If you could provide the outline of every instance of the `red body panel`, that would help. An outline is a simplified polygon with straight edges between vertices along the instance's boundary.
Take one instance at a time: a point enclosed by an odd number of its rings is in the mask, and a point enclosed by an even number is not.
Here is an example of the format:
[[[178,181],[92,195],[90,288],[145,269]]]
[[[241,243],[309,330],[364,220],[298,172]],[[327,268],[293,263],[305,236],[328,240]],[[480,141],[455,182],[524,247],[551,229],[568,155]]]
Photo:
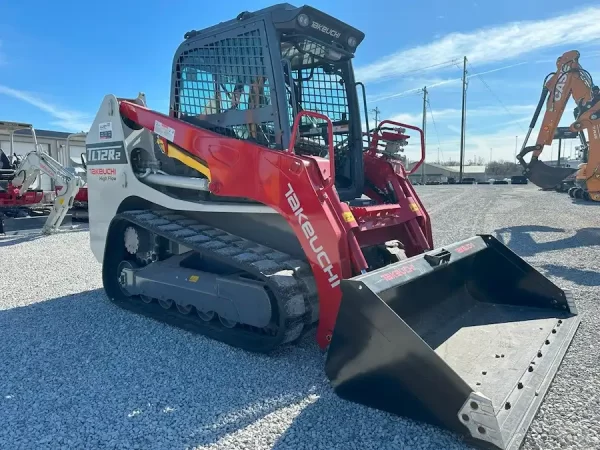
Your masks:
[[[21,206],[32,205],[40,203],[43,199],[44,192],[40,190],[29,190],[25,192],[23,196],[19,197],[19,189],[14,187],[9,183],[5,192],[0,192],[0,206],[10,207],[11,206]]]
[[[88,202],[88,188],[86,187],[81,187],[76,195],[74,199],[75,202],[79,202],[86,203]]]
[[[292,148],[285,151],[275,151],[251,143],[222,136],[125,100],[120,100],[120,110],[122,115],[153,132],[158,124],[159,131],[170,127],[168,138],[163,131],[162,137],[206,161],[211,172],[210,190],[217,195],[248,198],[271,207],[284,217],[296,234],[310,263],[317,285],[320,301],[320,314],[317,336],[318,344],[324,349],[331,339],[342,295],[340,285],[341,280],[355,276],[368,267],[359,245],[368,245],[396,239],[400,240],[415,254],[432,247],[429,218],[403,174],[396,173],[390,163],[376,156],[365,154],[365,170],[367,179],[377,186],[384,186],[388,181],[392,183],[398,202],[391,205],[352,208],[340,201],[334,186],[332,160],[294,155]],[[303,113],[327,120],[331,132],[331,122],[324,116],[314,113]]]

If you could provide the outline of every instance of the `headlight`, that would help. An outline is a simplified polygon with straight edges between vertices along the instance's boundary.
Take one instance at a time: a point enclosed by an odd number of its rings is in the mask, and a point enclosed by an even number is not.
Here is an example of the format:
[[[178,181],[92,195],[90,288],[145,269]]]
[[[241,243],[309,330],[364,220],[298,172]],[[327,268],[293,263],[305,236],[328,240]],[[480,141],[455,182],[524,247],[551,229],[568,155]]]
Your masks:
[[[299,24],[303,27],[308,27],[310,24],[310,18],[305,14],[300,14],[297,18]]]
[[[348,45],[351,47],[356,47],[357,43],[357,42],[356,38],[350,36],[347,41]]]

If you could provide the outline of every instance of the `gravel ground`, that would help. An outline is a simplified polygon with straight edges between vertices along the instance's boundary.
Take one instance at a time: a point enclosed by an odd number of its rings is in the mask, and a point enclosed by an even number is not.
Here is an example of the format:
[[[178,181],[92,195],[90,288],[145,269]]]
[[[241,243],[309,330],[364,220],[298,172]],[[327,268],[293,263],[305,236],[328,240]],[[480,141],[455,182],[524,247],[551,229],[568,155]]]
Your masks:
[[[324,357],[312,339],[305,339],[300,345],[271,358],[248,354],[122,311],[107,302],[101,289],[100,267],[91,254],[87,231],[51,236],[0,237],[0,407],[0,447],[13,450],[29,448],[260,449],[468,449],[458,438],[444,431],[342,401],[330,391],[323,370]],[[526,439],[525,449],[600,449],[600,376],[597,344],[600,340],[598,294],[600,242],[600,205],[573,204],[566,194],[539,191],[533,186],[496,186],[421,186],[417,187],[432,216],[436,247],[480,233],[494,233],[512,249],[564,288],[572,289],[583,319],[580,329]]]

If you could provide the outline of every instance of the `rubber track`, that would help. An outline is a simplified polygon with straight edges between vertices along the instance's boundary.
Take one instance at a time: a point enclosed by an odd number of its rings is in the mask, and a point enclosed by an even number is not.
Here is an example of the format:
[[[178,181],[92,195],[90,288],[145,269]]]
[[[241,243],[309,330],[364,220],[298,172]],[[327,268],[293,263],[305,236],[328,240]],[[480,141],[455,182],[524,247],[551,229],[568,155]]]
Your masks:
[[[149,315],[158,320],[202,334],[237,347],[252,351],[268,352],[280,346],[297,340],[318,321],[318,296],[315,281],[309,265],[302,261],[294,259],[289,255],[213,227],[202,224],[195,220],[169,210],[133,210],[118,214],[115,219],[125,220],[164,238],[220,261],[263,280],[277,298],[278,309],[286,314],[283,330],[279,330],[275,336],[251,327],[228,329],[224,327],[218,321],[203,322],[194,315],[187,316],[179,313],[162,310],[159,314],[144,310],[147,305],[139,301],[121,305],[144,315]]]

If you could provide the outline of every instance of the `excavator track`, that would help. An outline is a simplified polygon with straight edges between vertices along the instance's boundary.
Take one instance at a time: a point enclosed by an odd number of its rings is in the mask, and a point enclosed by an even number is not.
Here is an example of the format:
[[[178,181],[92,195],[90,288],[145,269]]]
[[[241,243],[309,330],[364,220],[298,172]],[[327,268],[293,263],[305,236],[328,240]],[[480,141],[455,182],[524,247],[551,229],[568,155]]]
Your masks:
[[[113,303],[125,309],[176,327],[200,334],[235,347],[254,352],[269,352],[282,345],[292,343],[312,328],[318,319],[318,296],[315,282],[309,265],[286,254],[197,221],[169,210],[148,210],[125,211],[116,215],[110,227],[103,267],[103,281],[106,293]],[[155,235],[178,244],[234,268],[262,281],[270,292],[277,324],[272,329],[263,329],[239,324],[233,328],[224,327],[218,319],[207,322],[202,320],[195,314],[182,314],[176,308],[164,309],[155,301],[146,304],[137,296],[127,296],[121,290],[118,281],[120,264],[128,258],[123,241],[125,229],[133,224]]]

